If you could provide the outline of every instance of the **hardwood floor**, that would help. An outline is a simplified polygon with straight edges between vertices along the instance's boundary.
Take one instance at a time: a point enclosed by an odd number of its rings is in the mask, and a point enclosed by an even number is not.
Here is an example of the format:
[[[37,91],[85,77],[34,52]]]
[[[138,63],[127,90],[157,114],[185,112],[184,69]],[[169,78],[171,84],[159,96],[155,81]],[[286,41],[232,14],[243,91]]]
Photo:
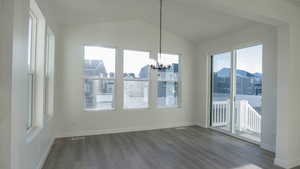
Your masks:
[[[280,169],[273,165],[274,154],[263,150],[255,145],[230,137],[208,129],[193,126],[182,129],[167,129],[147,131],[91,136],[80,138],[73,140],[70,138],[58,139],[54,145],[43,168],[44,169]]]

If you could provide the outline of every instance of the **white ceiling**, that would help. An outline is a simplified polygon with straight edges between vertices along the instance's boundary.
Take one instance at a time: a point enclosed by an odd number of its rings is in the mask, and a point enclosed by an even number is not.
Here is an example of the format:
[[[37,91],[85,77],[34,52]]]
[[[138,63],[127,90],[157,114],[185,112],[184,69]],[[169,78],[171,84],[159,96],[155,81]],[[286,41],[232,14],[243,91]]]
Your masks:
[[[48,1],[47,6],[60,24],[77,24],[118,21],[127,20],[141,20],[148,23],[153,24],[158,26],[159,12],[159,0],[39,0],[42,1]],[[193,5],[181,0],[164,0],[165,7],[164,8],[164,27],[166,30],[181,36],[186,39],[196,42],[203,40],[209,39],[222,34],[232,32],[247,27],[255,22],[235,16],[227,15],[223,13],[202,7]]]
[[[291,3],[295,5],[300,7],[300,0],[289,0]]]

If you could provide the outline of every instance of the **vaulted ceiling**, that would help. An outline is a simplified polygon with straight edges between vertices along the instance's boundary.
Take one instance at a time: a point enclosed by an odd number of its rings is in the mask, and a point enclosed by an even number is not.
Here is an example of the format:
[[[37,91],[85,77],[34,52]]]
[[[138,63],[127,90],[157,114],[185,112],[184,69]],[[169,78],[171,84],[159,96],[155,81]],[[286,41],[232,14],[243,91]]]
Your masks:
[[[159,22],[159,0],[39,0],[42,1],[47,1],[48,6],[51,10],[51,12],[60,24],[88,24],[102,22],[110,22],[128,20],[140,20],[158,26]],[[227,14],[201,6],[197,6],[182,0],[164,0],[164,29],[192,41],[197,42],[211,38],[223,34],[242,29],[256,23],[250,20]]]
[[[291,3],[295,5],[300,7],[300,0],[289,0]]]

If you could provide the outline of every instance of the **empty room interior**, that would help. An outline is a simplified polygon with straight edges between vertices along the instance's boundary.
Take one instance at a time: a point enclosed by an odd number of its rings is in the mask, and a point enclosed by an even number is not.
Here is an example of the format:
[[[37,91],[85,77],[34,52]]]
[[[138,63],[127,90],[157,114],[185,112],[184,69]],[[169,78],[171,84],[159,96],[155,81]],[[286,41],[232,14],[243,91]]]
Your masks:
[[[300,110],[299,106],[300,90],[299,64],[300,60],[300,0],[230,0],[226,1],[214,0],[0,0],[0,134],[0,169],[295,169],[300,168]]]

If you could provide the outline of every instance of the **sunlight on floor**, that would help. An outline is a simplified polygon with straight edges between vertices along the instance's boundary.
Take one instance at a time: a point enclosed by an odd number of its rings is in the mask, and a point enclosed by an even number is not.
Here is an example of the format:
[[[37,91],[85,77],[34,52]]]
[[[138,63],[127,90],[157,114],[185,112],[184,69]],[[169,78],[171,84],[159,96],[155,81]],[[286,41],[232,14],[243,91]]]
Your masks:
[[[252,164],[248,164],[240,167],[233,168],[236,169],[262,169],[262,168],[256,165]]]

